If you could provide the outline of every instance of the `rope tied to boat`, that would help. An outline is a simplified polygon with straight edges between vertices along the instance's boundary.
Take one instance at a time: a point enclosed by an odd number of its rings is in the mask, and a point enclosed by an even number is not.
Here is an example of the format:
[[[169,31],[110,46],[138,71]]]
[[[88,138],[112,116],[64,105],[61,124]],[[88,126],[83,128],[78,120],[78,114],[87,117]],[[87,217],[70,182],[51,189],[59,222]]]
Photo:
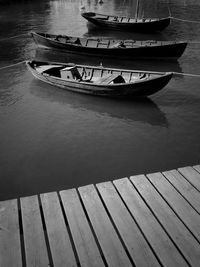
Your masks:
[[[173,72],[174,75],[179,75],[193,77],[200,77],[200,74],[197,74],[185,73]]]
[[[185,19],[178,18],[171,16],[169,18],[180,21],[184,22],[195,23],[200,23],[200,21],[189,20]]]
[[[8,39],[13,39],[23,36],[27,36],[25,35],[30,36],[30,34],[29,33],[25,33],[23,34],[17,35],[5,38],[1,39],[0,38],[0,42],[3,41],[10,40]]]
[[[191,20],[183,19],[175,17],[173,17],[169,6],[168,5],[169,18],[180,21],[184,22],[195,23],[200,23],[200,21]]]
[[[14,66],[19,65],[26,62],[26,60],[24,60],[13,64],[1,67],[0,66],[0,70],[9,68]]]

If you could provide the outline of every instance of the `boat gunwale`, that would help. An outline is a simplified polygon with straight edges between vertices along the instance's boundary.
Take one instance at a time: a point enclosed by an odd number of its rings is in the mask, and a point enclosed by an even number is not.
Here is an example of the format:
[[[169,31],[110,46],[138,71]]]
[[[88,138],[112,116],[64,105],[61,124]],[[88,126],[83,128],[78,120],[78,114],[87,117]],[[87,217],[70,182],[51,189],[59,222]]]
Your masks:
[[[153,23],[158,21],[171,19],[171,16],[166,16],[168,17],[160,18],[150,18],[144,17],[146,18],[141,18],[141,20],[143,19],[146,20],[150,20],[150,21],[137,21],[137,20],[134,22],[129,22],[113,21],[107,21],[109,20],[105,21],[111,23],[128,24],[126,25],[132,24],[139,23],[137,24],[142,23],[140,24],[145,23]],[[92,18],[96,20],[101,20],[101,18],[95,18],[95,16],[98,15],[105,17],[114,17],[112,18],[116,17],[119,18],[136,19],[133,17],[123,16],[117,15],[105,14],[93,12],[84,12],[80,14],[84,17],[91,18]],[[92,16],[90,16],[86,15],[88,14],[92,14],[90,13],[96,14]]]
[[[157,43],[153,43],[153,45],[148,45],[147,41],[155,41],[153,40],[141,40],[141,42],[144,42],[144,45],[140,45],[133,47],[127,47],[123,48],[115,47],[94,47],[90,46],[82,45],[81,46],[74,43],[63,43],[57,40],[54,40],[49,37],[48,37],[41,35],[46,33],[35,32],[31,32],[32,35],[36,35],[40,37],[41,38],[46,39],[53,42],[60,44],[72,46],[85,48],[99,50],[107,51],[108,50],[114,51],[122,49],[130,50],[135,49],[147,48],[154,47],[152,48],[161,47],[161,46],[164,47],[175,45],[179,45],[183,44],[187,45],[188,43],[188,41],[179,40],[171,41],[173,40],[165,41],[158,41],[156,40]],[[55,37],[59,35],[60,36],[64,38],[64,37],[75,38],[80,38],[80,40],[87,40],[91,38],[78,37],[65,35],[59,34],[58,35],[50,33],[49,35],[53,36],[51,37],[55,36]],[[128,39],[121,39],[116,41],[119,41],[117,42],[124,41],[128,41]],[[113,39],[102,39],[102,41],[105,40],[115,40]],[[98,38],[96,39],[94,39],[94,41],[98,40]],[[131,41],[135,41],[134,40],[131,40]],[[138,41],[139,40],[135,40],[136,41]]]

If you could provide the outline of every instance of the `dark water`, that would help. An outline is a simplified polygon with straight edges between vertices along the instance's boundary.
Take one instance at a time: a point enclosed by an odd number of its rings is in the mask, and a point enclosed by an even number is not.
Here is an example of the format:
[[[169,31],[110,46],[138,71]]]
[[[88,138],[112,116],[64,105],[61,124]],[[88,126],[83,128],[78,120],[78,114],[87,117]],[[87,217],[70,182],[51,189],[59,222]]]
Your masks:
[[[82,185],[120,178],[132,175],[166,170],[188,165],[199,164],[200,150],[200,77],[175,76],[171,81],[162,91],[145,101],[128,101],[112,100],[82,95],[61,90],[36,80],[27,70],[24,64],[0,70],[0,200],[44,192],[70,188]],[[91,58],[75,58],[61,54],[59,60],[66,60],[97,64],[101,62],[106,66],[111,66],[146,70],[171,71],[187,73],[200,74],[200,23],[190,23],[173,20],[171,24],[162,34],[146,35],[130,33],[108,32],[88,30],[86,21],[80,16],[80,6],[84,5],[88,10],[109,13],[133,15],[135,11],[135,0],[105,0],[101,6],[97,0],[89,1],[67,0],[53,1],[26,1],[1,7],[0,12],[0,68],[27,59],[35,57],[42,59],[58,59],[55,54],[35,49],[34,41],[26,34],[32,30],[44,32],[61,33],[77,36],[107,36],[115,38],[142,39],[159,39],[163,40],[184,39],[196,42],[189,44],[184,54],[177,62],[161,61],[120,61]],[[168,6],[173,16],[184,19],[200,21],[200,0],[142,0],[141,7],[145,16],[168,16]],[[15,38],[5,39],[17,35],[22,35]]]

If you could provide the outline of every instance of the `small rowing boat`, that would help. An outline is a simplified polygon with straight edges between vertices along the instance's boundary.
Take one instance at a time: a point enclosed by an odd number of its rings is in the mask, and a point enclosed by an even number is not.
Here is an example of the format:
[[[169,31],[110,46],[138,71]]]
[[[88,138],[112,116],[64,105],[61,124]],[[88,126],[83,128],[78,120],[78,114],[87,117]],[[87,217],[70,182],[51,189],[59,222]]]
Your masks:
[[[49,49],[81,55],[87,55],[104,56],[109,57],[130,59],[141,58],[147,59],[148,58],[167,58],[176,59],[180,57],[183,53],[188,43],[184,41],[163,41],[149,40],[145,41],[129,40],[114,40],[102,38],[89,38],[73,37],[65,35],[59,35],[43,33],[33,32],[31,34],[34,40],[38,47],[42,48]]]
[[[112,15],[108,15],[92,12],[84,12],[80,15],[94,25],[105,29],[121,30],[126,31],[145,32],[150,32],[161,31],[165,29],[170,23],[170,17],[160,18],[139,18],[135,17],[131,18],[129,17]]]
[[[72,63],[65,64],[34,61],[27,61],[26,63],[28,68],[36,78],[57,87],[76,92],[99,96],[116,97],[125,97],[129,96],[140,97],[145,97],[153,94],[159,91],[169,82],[172,77],[173,73],[169,72],[168,73],[150,72],[133,70],[119,69],[105,68],[101,66],[97,67],[85,65],[76,65]]]

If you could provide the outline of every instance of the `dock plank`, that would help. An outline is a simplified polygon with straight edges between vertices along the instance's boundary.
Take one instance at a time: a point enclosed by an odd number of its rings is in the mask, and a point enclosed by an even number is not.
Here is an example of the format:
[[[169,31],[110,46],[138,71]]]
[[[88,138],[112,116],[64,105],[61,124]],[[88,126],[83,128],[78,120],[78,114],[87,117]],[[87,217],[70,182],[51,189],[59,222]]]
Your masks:
[[[119,195],[111,182],[105,182],[96,185],[107,208],[121,236],[132,259],[136,266],[143,267],[149,266],[155,267],[160,265],[157,260],[137,225],[126,208]]]
[[[167,171],[163,172],[163,174],[167,179],[187,200],[194,208],[200,215],[200,192],[186,179],[176,170],[169,170],[171,171]]]
[[[196,165],[192,167],[194,168],[194,169],[200,173],[200,165]]]
[[[40,211],[38,199],[38,196],[32,196],[30,197],[20,198],[21,205],[22,219],[24,235],[25,250],[26,262],[26,266],[29,267],[36,267],[34,266],[41,267],[49,267],[50,265],[47,250],[44,234],[44,230],[42,225],[42,221]]]
[[[133,186],[130,181],[126,178],[123,179],[115,180],[114,183],[121,196],[125,202],[132,215],[141,229],[163,266],[170,267],[184,266],[188,266],[188,265],[174,245],[168,236],[145,203]]]
[[[52,258],[54,267],[62,267],[66,266],[73,267],[77,266],[76,261],[70,240],[61,208],[57,193],[52,191],[51,193],[41,194],[40,196],[44,215],[47,231]]]
[[[43,267],[47,266],[62,267],[66,266],[77,267],[148,267],[171,267],[184,266],[199,267],[200,257],[200,164],[190,167],[184,167],[174,170],[148,174],[144,174],[93,185],[84,186],[74,189],[48,193],[12,200],[0,201],[0,267]]]
[[[196,239],[194,238],[185,226],[179,219],[168,205],[163,199],[153,186],[144,175],[139,175],[131,178],[131,180],[139,192],[148,204],[162,225],[174,242],[182,252],[185,257],[191,266],[198,266],[200,262],[200,246]]]
[[[116,232],[101,201],[94,186],[89,184],[88,186],[80,187],[78,189],[80,193],[82,200],[84,204],[92,225],[97,237],[102,250],[106,260],[109,267],[124,267],[124,266],[128,267],[132,265]]]
[[[190,167],[186,167],[178,168],[178,171],[194,186],[200,191],[200,173],[198,172],[193,168],[189,166]]]
[[[9,201],[4,201],[0,202],[0,266],[3,267],[9,266],[10,267],[21,267],[22,265],[22,258],[21,253],[20,238],[19,225],[17,200],[7,200]]]
[[[192,207],[178,192],[161,173],[155,173],[153,174],[148,174],[147,176],[152,183],[157,189],[166,201],[180,218],[190,230],[196,238],[200,241],[200,217],[199,215]]]
[[[99,250],[94,238],[84,211],[78,195],[75,189],[68,190],[62,191],[60,193],[65,212],[69,225],[77,252],[81,266],[82,267],[101,267],[105,266]]]

